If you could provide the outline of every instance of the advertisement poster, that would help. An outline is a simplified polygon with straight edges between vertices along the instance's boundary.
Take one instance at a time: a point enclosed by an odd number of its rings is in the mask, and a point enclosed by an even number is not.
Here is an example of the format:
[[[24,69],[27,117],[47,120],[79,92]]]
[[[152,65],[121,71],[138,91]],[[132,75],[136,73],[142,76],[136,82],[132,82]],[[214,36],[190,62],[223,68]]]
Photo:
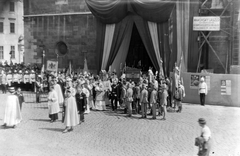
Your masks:
[[[191,89],[198,89],[199,82],[200,80],[200,76],[198,75],[191,75],[191,79],[190,86]]]
[[[193,89],[198,89],[198,88],[200,81],[201,77],[203,77],[207,85],[209,91],[210,89],[210,76],[195,75],[191,75],[191,81],[190,88]]]
[[[221,80],[221,95],[231,95],[231,80]]]

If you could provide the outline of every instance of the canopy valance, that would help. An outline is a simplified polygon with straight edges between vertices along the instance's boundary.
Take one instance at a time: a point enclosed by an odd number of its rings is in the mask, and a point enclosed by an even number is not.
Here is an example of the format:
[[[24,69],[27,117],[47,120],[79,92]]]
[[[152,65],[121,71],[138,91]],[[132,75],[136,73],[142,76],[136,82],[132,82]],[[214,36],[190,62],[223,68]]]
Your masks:
[[[140,16],[144,19],[151,22],[162,23],[167,21],[168,20],[174,6],[175,6],[176,0],[123,0],[85,0],[88,7],[95,17],[103,23],[108,24],[118,23],[119,22],[126,17],[129,13],[133,13]]]

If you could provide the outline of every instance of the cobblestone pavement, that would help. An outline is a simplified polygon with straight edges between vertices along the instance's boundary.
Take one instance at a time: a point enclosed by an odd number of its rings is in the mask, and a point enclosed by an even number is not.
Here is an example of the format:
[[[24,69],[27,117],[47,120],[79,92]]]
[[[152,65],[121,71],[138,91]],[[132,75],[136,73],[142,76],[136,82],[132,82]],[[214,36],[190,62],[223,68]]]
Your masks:
[[[48,112],[46,103],[37,104],[33,103],[24,104],[22,113],[23,121],[18,125],[16,129],[9,128],[5,129],[1,126],[0,131],[0,156],[192,156],[197,155],[197,147],[194,146],[194,138],[200,134],[200,128],[197,122],[198,118],[202,117],[206,118],[208,125],[212,131],[213,143],[213,151],[212,155],[217,156],[240,156],[240,108],[213,106],[204,106],[184,104],[182,113],[168,113],[166,121],[160,120],[159,116],[157,120],[145,119],[139,119],[140,115],[129,118],[119,112],[119,114],[109,111],[93,111],[85,117],[86,122],[75,127],[74,131],[69,133],[63,134],[64,125],[59,121],[55,123],[50,123],[48,117]],[[4,106],[5,95],[0,95],[0,124],[3,124]],[[59,115],[61,119],[61,112]]]

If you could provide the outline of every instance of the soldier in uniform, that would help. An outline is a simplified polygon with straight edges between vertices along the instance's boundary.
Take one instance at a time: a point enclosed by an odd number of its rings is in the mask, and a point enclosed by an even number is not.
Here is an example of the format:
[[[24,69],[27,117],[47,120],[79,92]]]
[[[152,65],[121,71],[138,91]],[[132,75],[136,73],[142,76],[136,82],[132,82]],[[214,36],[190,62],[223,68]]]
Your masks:
[[[117,81],[115,80],[113,80],[113,83],[111,87],[112,88],[111,95],[111,103],[112,109],[113,111],[117,111],[117,107],[118,99],[117,94],[118,90],[117,92],[118,88]]]
[[[142,118],[147,118],[147,112],[148,98],[147,84],[144,84],[143,87],[143,89],[140,96],[141,110],[142,114]]]
[[[36,76],[34,70],[31,70],[30,77],[30,82],[29,80],[30,84],[30,88],[32,92],[33,91],[35,90],[35,81],[36,77],[35,79]]]
[[[26,70],[23,77],[24,77],[24,87],[26,91],[29,91],[30,89],[30,82],[29,84],[30,80],[29,72]]]
[[[11,86],[12,82],[12,73],[10,69],[7,74],[7,82],[8,86]]]
[[[22,70],[19,70],[18,78],[18,82],[19,88],[23,89],[24,85],[23,87],[23,77]]]
[[[16,89],[17,88],[19,87],[18,82],[18,74],[17,70],[14,70],[13,77],[13,85]]]
[[[2,74],[2,78],[1,76],[2,82],[2,90],[3,94],[5,94],[7,89],[7,85],[6,87],[7,83],[7,78],[5,73],[3,70]]]

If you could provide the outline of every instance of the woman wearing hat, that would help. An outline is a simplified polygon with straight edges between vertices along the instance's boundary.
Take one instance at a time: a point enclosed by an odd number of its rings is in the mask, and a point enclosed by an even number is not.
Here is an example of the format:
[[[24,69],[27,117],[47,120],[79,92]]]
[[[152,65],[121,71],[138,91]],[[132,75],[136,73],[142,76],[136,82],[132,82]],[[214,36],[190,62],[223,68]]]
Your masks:
[[[202,128],[200,138],[199,136],[196,140],[195,146],[196,144],[199,148],[199,150],[198,155],[201,156],[209,156],[211,149],[211,132],[209,128],[206,124],[206,120],[203,118],[199,118],[198,122],[199,124]]]
[[[76,99],[73,97],[70,89],[69,89],[67,90],[66,91],[66,97],[64,103],[65,108],[65,112],[63,113],[65,113],[64,124],[66,127],[64,131],[62,132],[64,133],[69,132],[73,130],[73,126],[74,126],[78,125],[79,121],[77,109]]]
[[[203,105],[204,107],[205,103],[205,96],[207,95],[208,91],[207,85],[205,81],[204,82],[204,77],[201,77],[199,85],[199,92],[198,92],[200,96],[200,101],[202,106]]]
[[[4,122],[3,126],[12,126],[14,129],[19,122],[20,124],[20,122],[22,119],[18,97],[15,94],[14,96],[15,92],[15,91],[14,87],[9,87],[9,89],[10,95],[8,95],[7,100],[6,106],[5,109]]]

